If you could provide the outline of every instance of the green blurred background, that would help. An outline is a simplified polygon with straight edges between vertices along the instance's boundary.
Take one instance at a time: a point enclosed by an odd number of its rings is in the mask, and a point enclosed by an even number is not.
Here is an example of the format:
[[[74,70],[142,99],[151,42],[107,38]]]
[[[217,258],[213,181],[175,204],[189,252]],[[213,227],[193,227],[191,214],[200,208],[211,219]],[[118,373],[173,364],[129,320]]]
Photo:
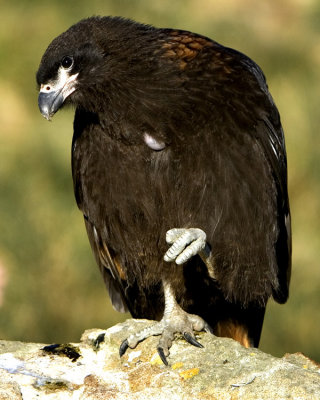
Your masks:
[[[176,27],[198,32],[245,53],[255,60],[265,72],[271,92],[280,111],[286,135],[289,169],[289,187],[293,220],[293,271],[290,300],[283,307],[270,301],[267,311],[261,345],[263,350],[279,356],[287,352],[301,351],[320,362],[320,320],[319,316],[320,284],[319,252],[320,246],[320,137],[318,132],[320,124],[319,100],[320,90],[320,3],[316,0],[276,0],[268,1],[246,0],[153,0],[76,0],[72,1],[50,0],[12,0],[5,2],[0,0],[1,11],[0,38],[0,339],[46,342],[60,342],[77,341],[84,329],[96,327],[106,328],[128,317],[113,311],[90,249],[81,215],[74,202],[70,165],[70,151],[72,132],[73,109],[58,113],[50,124],[38,112],[35,75],[41,56],[51,40],[79,19],[93,15],[121,15],[161,27]]]

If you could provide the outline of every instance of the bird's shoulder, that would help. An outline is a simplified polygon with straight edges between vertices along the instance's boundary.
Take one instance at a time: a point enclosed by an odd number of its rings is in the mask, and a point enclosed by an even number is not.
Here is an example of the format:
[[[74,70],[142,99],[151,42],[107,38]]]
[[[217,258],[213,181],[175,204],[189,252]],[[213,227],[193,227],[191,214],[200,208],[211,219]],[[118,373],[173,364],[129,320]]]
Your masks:
[[[187,73],[199,69],[209,72],[215,72],[215,80],[222,78],[226,80],[240,74],[247,74],[246,78],[251,75],[253,78],[257,79],[260,85],[266,85],[265,76],[259,66],[248,56],[241,52],[229,47],[227,47],[212,39],[206,36],[183,30],[164,29],[159,31],[157,48],[156,53],[160,55],[165,59],[177,64],[181,72]],[[219,71],[221,76],[217,75]]]

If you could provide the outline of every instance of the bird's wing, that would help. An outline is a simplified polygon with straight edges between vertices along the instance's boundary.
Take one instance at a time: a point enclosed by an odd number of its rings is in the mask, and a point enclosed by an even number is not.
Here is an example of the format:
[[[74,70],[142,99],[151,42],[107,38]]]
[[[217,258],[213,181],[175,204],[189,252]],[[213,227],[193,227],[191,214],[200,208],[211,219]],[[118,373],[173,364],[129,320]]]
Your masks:
[[[207,93],[208,98],[215,107],[214,116],[218,122],[220,117],[219,112],[225,120],[231,122],[236,128],[230,128],[233,134],[251,135],[252,143],[260,147],[261,157],[265,157],[269,165],[275,183],[277,200],[278,237],[276,245],[276,255],[278,267],[278,273],[279,289],[273,293],[275,299],[279,302],[285,302],[288,296],[288,291],[291,267],[291,232],[290,213],[287,184],[287,162],[284,136],[278,111],[269,92],[265,77],[259,66],[247,56],[235,50],[224,47],[215,42],[208,40],[191,37],[190,40],[197,41],[199,47],[193,46],[192,50],[199,49],[197,57],[190,61],[187,56],[190,43],[185,40],[183,34],[170,44],[170,52],[169,56],[178,59],[185,55],[185,62],[193,63],[194,67],[189,69],[184,64],[183,67],[189,75],[189,80],[188,84],[196,101],[200,104],[205,104],[198,93]],[[206,83],[206,76],[213,77],[211,90],[205,87]],[[204,79],[200,78],[203,74],[203,68],[207,74]],[[197,93],[198,85],[202,85],[202,90]]]
[[[92,249],[101,272],[113,306],[117,311],[124,312],[128,311],[127,305],[125,300],[124,289],[126,282],[124,271],[116,256],[110,253],[106,242],[102,239],[100,230],[95,226],[96,220],[99,216],[98,210],[99,206],[92,202],[88,201],[86,194],[83,193],[83,181],[85,172],[87,167],[90,175],[88,179],[86,175],[86,180],[92,180],[95,176],[96,172],[95,167],[96,163],[94,157],[90,159],[90,134],[94,129],[95,121],[91,114],[77,110],[74,125],[74,133],[72,147],[72,173],[76,200],[79,208],[83,213],[88,236]],[[94,159],[92,165],[89,165],[91,159]]]
[[[273,293],[274,299],[281,303],[287,301],[291,271],[291,250],[292,246],[291,229],[291,221],[287,183],[287,160],[284,135],[278,111],[268,90],[267,84],[263,73],[259,67],[251,60],[248,57],[241,55],[241,61],[255,77],[257,82],[265,96],[265,102],[263,112],[258,112],[258,121],[256,129],[257,141],[262,147],[264,153],[271,168],[277,188],[278,218],[279,233],[276,245],[276,253],[279,269],[278,275],[279,283],[279,289]]]
[[[256,63],[245,56],[242,55],[242,62],[249,70],[256,79],[259,86],[264,95],[265,102],[263,112],[258,112],[257,138],[260,142],[270,164],[275,177],[276,182],[281,192],[281,196],[284,202],[288,203],[287,184],[287,160],[286,155],[284,134],[282,128],[278,111],[271,96],[263,73]]]
[[[116,257],[112,257],[107,246],[99,235],[94,225],[85,217],[85,223],[89,240],[101,272],[113,306],[118,312],[127,312],[128,310],[123,292],[123,287],[121,283],[124,281],[124,273],[122,268]]]
[[[287,187],[287,164],[283,133],[280,123],[272,121],[271,119],[263,119],[260,128],[265,132],[262,142],[267,158],[271,166],[276,184],[277,190],[278,214],[278,224],[279,230],[278,239],[276,245],[276,253],[279,269],[278,274],[279,286],[278,290],[273,293],[274,299],[281,303],[287,301],[291,272],[291,244],[292,240],[291,235],[291,220]]]
[[[185,76],[188,81],[188,86],[195,102],[199,105],[206,105],[201,96],[206,93],[208,100],[215,106],[213,113],[216,126],[223,119],[230,122],[231,133],[240,137],[242,133],[251,137],[251,142],[261,149],[260,154],[268,162],[276,187],[278,236],[276,246],[276,255],[278,267],[278,277],[279,287],[273,294],[275,299],[280,302],[287,301],[291,267],[291,238],[290,213],[287,186],[287,162],[284,136],[278,111],[269,92],[265,77],[258,65],[248,57],[238,51],[224,47],[215,42],[192,36],[188,38],[192,41],[187,42],[185,34],[176,35],[167,47],[169,51],[167,57],[180,61],[183,56],[185,63],[179,67],[186,71]],[[192,52],[198,51],[197,57],[190,58],[190,47],[193,42]],[[206,87],[209,81],[208,77],[213,77],[211,88]],[[209,111],[210,107],[206,107],[204,114]],[[190,68],[186,66],[189,62]]]

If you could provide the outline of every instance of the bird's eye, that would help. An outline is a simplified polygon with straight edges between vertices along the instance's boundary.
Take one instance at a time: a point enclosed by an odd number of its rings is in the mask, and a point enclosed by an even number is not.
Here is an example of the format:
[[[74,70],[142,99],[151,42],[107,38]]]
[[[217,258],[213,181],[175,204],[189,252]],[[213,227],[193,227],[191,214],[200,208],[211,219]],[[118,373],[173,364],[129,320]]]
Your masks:
[[[72,67],[73,63],[73,58],[69,56],[65,56],[62,60],[61,62],[61,66],[65,69],[70,69]]]

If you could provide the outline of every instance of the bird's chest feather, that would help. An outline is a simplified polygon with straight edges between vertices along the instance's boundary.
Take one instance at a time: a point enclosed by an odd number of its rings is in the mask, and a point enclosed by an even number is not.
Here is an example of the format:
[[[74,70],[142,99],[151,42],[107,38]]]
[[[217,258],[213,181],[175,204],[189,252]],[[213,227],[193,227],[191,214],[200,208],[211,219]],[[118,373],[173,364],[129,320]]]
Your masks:
[[[78,172],[74,179],[76,195],[79,206],[108,243],[117,251],[122,247],[131,248],[133,252],[155,252],[159,244],[159,237],[163,237],[163,243],[165,247],[165,232],[174,223],[170,219],[171,200],[177,173],[172,155],[172,151],[150,135],[148,138],[142,136],[137,143],[130,143],[112,138],[100,130],[96,129],[77,137],[73,145],[73,170]]]

